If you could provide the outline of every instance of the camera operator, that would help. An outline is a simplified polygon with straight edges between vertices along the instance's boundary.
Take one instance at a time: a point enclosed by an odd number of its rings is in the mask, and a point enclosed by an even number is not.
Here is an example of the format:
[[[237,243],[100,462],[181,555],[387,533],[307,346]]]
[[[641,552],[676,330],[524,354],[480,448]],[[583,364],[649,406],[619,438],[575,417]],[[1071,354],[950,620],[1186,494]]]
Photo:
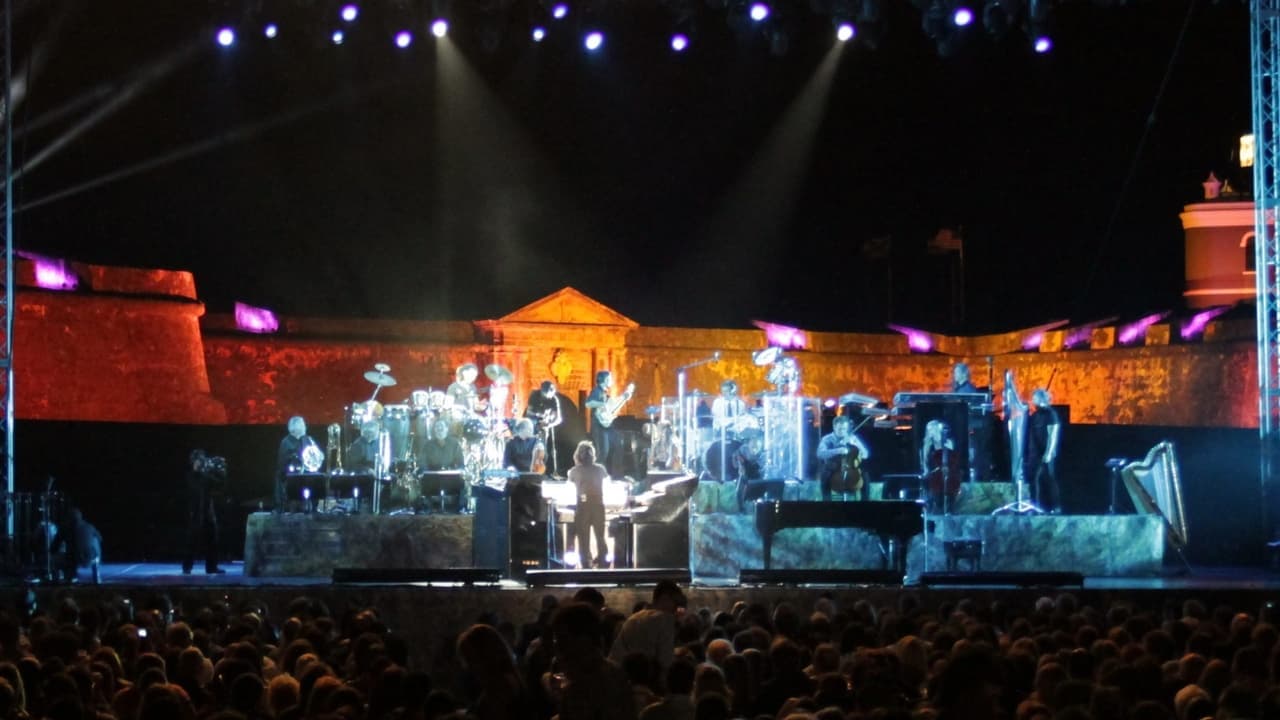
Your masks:
[[[218,537],[215,497],[223,490],[227,477],[226,461],[223,457],[208,456],[203,449],[195,449],[190,454],[186,477],[188,529],[188,542],[182,568],[184,574],[191,574],[196,554],[204,554],[206,574],[220,574],[226,572],[218,567],[217,551]]]

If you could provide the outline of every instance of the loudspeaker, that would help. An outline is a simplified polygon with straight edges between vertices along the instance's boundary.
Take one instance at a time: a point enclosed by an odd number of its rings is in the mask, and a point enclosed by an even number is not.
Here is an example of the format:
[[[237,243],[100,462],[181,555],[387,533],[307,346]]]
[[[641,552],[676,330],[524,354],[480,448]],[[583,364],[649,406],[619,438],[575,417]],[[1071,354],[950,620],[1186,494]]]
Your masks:
[[[529,568],[546,568],[548,544],[547,507],[541,495],[541,475],[524,474],[520,478],[510,481],[504,491],[482,484],[475,489],[476,508],[473,518],[473,564],[479,567],[501,567],[509,578],[522,578]]]
[[[922,586],[1002,586],[1025,587],[1083,587],[1084,577],[1081,573],[1068,571],[1030,571],[1024,572],[1007,571],[1003,572],[940,572],[922,573],[919,581]]]

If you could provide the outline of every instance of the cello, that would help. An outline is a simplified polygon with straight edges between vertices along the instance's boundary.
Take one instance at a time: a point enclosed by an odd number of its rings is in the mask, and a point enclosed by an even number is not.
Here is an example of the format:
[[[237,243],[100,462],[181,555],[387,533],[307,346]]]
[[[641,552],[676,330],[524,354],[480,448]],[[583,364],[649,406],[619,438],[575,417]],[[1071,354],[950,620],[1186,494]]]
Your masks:
[[[856,494],[861,492],[864,482],[861,466],[861,450],[855,445],[849,442],[849,452],[841,457],[840,468],[832,473],[830,484],[832,493],[849,494]]]
[[[941,503],[944,509],[949,507],[958,496],[962,480],[960,457],[955,453],[952,440],[948,436],[948,426],[940,420],[931,420],[926,426],[925,438],[921,451],[921,459],[923,475],[923,485],[933,506]]]

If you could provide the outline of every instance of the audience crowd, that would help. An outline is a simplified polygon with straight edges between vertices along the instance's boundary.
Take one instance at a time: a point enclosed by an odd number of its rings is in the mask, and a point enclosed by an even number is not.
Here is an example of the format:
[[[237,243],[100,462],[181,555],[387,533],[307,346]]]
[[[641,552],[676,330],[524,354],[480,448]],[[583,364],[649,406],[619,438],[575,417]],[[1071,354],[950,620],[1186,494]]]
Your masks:
[[[661,582],[648,601],[633,608],[608,608],[602,593],[586,587],[570,599],[545,596],[537,617],[503,619],[486,613],[458,632],[429,668],[411,666],[407,644],[371,607],[332,613],[320,600],[304,597],[292,601],[285,617],[271,618],[263,606],[232,607],[225,602],[176,614],[162,596],[136,611],[126,599],[90,604],[67,595],[51,607],[0,613],[0,719],[103,720],[431,720],[438,718],[604,720],[835,719],[996,718],[1014,720],[1174,720],[1280,718],[1280,615],[1270,605],[1242,610],[1190,600],[1147,607],[1116,597],[1104,608],[1081,604],[1073,594],[1041,597],[1032,604],[962,600],[925,607],[914,593],[902,592],[893,607],[877,607],[863,599],[844,606],[824,595],[810,607],[739,602],[721,609],[689,607],[679,586]]]

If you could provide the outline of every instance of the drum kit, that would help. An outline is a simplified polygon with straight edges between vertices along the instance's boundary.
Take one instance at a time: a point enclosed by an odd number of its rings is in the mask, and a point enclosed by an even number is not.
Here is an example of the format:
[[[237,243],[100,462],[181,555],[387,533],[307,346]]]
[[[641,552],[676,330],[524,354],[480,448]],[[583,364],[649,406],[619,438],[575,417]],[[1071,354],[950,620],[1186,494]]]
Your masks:
[[[385,404],[379,400],[379,392],[398,385],[389,365],[379,363],[362,375],[374,388],[368,400],[353,402],[344,409],[345,424],[336,424],[329,427],[327,455],[330,475],[345,476],[359,474],[343,471],[342,464],[343,433],[349,434],[346,443],[359,436],[361,429],[371,422],[378,425],[381,453],[374,472],[374,511],[408,512],[418,505],[420,489],[418,479],[425,470],[417,467],[417,449],[430,438],[431,429],[437,420],[444,420],[464,450],[464,466],[460,469],[469,484],[479,483],[484,471],[501,467],[506,441],[511,437],[515,419],[502,413],[514,374],[499,364],[489,364],[484,371],[491,384],[487,389],[488,399],[467,408],[447,392],[433,388],[413,389],[403,403]],[[381,495],[388,490],[391,502],[383,504]]]

